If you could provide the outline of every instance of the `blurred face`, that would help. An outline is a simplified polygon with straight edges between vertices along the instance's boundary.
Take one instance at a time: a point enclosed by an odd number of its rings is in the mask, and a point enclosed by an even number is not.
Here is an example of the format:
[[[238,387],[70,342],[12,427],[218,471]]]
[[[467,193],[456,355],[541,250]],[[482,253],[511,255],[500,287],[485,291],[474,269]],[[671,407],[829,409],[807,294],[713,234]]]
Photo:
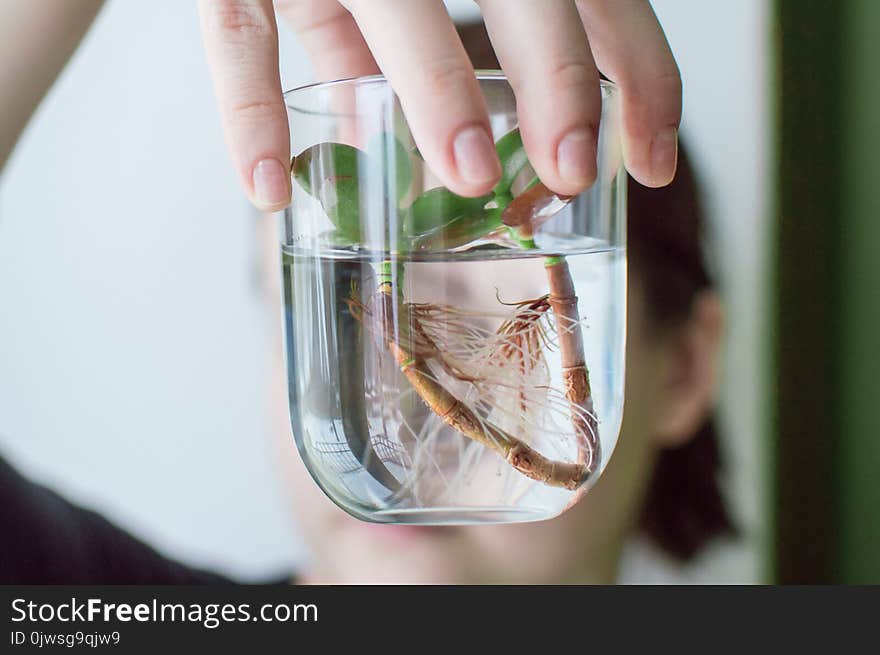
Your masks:
[[[656,449],[653,436],[662,417],[672,340],[652,334],[646,315],[640,287],[630,275],[628,319],[626,401],[622,430],[615,452],[598,483],[579,503],[557,518],[544,522],[503,525],[446,527],[383,525],[363,522],[346,514],[321,492],[305,468],[292,440],[284,402],[278,402],[278,433],[283,436],[282,455],[292,489],[294,510],[300,529],[312,552],[312,564],[300,577],[300,581],[322,583],[527,583],[614,582],[619,551],[638,517],[642,496],[654,463]],[[274,388],[284,389],[282,380]]]

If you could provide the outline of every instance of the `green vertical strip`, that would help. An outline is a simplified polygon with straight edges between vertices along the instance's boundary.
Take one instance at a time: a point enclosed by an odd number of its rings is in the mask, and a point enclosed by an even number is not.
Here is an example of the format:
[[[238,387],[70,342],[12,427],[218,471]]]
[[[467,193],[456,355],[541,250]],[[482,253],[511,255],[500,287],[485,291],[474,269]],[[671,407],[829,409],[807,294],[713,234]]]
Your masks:
[[[840,389],[840,436],[837,468],[839,517],[837,525],[838,581],[848,583],[880,583],[880,72],[880,3],[876,0],[851,0],[845,4],[843,53],[846,64],[841,87],[828,90],[843,97],[845,119],[826,128],[831,133],[840,134],[844,144],[843,210],[836,227],[842,238],[842,283],[840,287],[841,322],[840,333],[841,380]]]
[[[839,315],[841,180],[839,164],[841,107],[840,82],[840,3],[776,0],[777,95],[776,102],[778,209],[775,239],[775,296],[774,335],[776,391],[773,424],[775,439],[772,457],[775,479],[773,499],[775,522],[773,549],[776,581],[783,583],[826,582],[833,580],[834,558],[834,466],[838,415],[839,366],[835,354],[839,325],[835,318]]]

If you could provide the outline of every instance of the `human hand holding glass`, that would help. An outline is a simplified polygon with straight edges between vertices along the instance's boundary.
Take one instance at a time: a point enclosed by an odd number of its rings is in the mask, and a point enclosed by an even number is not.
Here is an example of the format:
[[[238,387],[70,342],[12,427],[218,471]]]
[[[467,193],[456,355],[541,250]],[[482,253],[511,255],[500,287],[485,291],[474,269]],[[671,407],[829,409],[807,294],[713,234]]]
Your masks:
[[[285,207],[290,199],[288,115],[281,94],[275,12],[293,25],[323,80],[383,72],[400,100],[419,150],[445,186],[463,196],[478,196],[489,191],[501,176],[485,104],[468,58],[441,0],[277,0],[199,0],[204,38],[229,148],[244,189],[258,208],[271,211]],[[663,186],[671,180],[675,169],[681,102],[681,78],[662,30],[647,0],[631,0],[609,3],[598,0],[516,0],[480,0],[480,6],[499,59],[515,91],[522,136],[531,163],[545,185],[559,194],[574,195],[588,187],[596,177],[596,143],[601,107],[599,69],[620,87],[624,163],[635,179],[648,186]]]

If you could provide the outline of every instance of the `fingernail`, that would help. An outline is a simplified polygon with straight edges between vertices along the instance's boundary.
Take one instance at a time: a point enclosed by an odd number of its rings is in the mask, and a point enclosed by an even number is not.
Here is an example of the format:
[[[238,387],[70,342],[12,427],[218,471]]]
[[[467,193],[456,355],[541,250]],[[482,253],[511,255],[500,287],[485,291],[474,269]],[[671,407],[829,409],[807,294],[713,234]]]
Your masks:
[[[456,165],[460,176],[466,181],[473,184],[497,182],[501,175],[501,169],[493,142],[487,131],[482,126],[472,126],[462,130],[456,137],[453,144],[453,151]]]
[[[658,183],[667,183],[671,181],[674,175],[677,163],[678,137],[677,128],[669,127],[662,130],[655,135],[651,145],[651,157],[652,175]]]
[[[579,128],[568,133],[560,142],[557,149],[557,165],[559,173],[565,182],[575,185],[582,185],[591,183],[596,176],[596,143],[595,132],[587,128]]]
[[[288,172],[278,159],[264,159],[254,167],[252,179],[253,179],[254,198],[255,204],[263,208],[274,208],[287,202],[289,197],[289,187]]]

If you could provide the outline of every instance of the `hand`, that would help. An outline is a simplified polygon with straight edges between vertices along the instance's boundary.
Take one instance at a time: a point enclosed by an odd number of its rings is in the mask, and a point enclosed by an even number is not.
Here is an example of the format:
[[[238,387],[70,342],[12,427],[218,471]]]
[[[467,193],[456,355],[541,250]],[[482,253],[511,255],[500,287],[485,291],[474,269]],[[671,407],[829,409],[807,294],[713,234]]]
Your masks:
[[[270,0],[199,0],[203,32],[228,143],[244,187],[257,207],[271,211],[285,207],[290,195],[288,122],[280,85],[275,11],[290,21],[310,55],[321,80],[383,72],[398,95],[420,152],[447,187],[460,195],[475,196],[488,192],[501,175],[485,106],[470,63],[441,0],[277,0],[274,6]],[[678,68],[648,0],[478,0],[494,47],[516,94],[520,127],[530,160],[544,184],[560,194],[573,195],[588,187],[596,177],[596,142],[600,111],[599,69],[621,88],[624,162],[631,175],[648,187],[669,184],[675,171],[681,104],[681,82]]]

